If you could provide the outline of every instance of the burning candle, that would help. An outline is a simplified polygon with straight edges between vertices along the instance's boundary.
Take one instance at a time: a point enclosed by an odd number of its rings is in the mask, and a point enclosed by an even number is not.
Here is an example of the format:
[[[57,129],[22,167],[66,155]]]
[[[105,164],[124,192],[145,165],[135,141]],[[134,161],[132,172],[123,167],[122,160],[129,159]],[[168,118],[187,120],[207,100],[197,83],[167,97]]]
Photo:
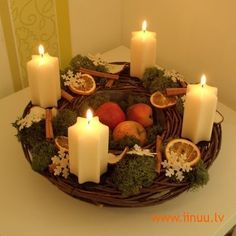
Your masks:
[[[70,171],[72,173],[78,176],[78,182],[81,184],[87,182],[91,182],[100,183],[100,176],[107,171],[108,155],[109,128],[101,123],[99,121],[98,117],[93,117],[91,110],[87,110],[87,118],[77,117],[77,123],[69,128],[68,132],[69,142]]]
[[[29,84],[31,95],[31,101],[33,105],[38,105],[44,108],[51,107],[57,107],[57,102],[61,97],[59,66],[58,57],[53,57],[46,53],[44,53],[44,48],[41,44],[39,47],[39,55],[33,55],[31,60],[27,63],[27,68]]]
[[[132,32],[131,45],[131,59],[130,74],[135,77],[142,78],[146,68],[154,66],[156,63],[156,33],[154,32],[147,31],[147,23],[145,20],[142,25],[142,30],[140,31]]]
[[[206,85],[206,78],[204,74],[201,78],[201,83],[196,85],[188,85],[187,88],[186,99],[184,107],[184,111],[182,131],[182,137],[187,138],[191,140],[195,143],[197,143],[200,141],[208,141],[211,139],[211,135],[213,126],[216,109],[217,103],[217,88]]]

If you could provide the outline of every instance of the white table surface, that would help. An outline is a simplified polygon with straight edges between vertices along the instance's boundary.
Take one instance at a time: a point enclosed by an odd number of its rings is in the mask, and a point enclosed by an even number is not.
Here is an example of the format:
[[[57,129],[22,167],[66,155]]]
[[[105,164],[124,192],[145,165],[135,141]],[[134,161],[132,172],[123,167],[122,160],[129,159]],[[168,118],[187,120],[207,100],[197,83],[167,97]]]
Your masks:
[[[28,88],[19,92],[0,100],[1,115],[0,116],[0,148],[1,152],[0,177],[0,236],[42,236],[55,235],[59,236],[90,235],[104,236],[119,235],[163,235],[167,236],[178,235],[205,235],[209,236],[214,235],[224,235],[236,222],[236,155],[234,152],[236,149],[236,112],[227,107],[219,103],[219,110],[224,114],[225,120],[223,124],[223,141],[221,151],[217,159],[210,169],[210,180],[207,186],[195,192],[186,192],[174,199],[157,206],[142,208],[131,209],[113,208],[100,208],[73,198],[62,192],[40,175],[32,171],[28,163],[25,159],[20,144],[14,136],[17,132],[11,125],[22,112],[29,100],[29,89]],[[152,214],[173,215],[180,215],[186,212],[193,214],[212,214],[216,213],[225,215],[222,223],[193,223],[185,222],[179,223],[163,222],[155,223],[151,220]],[[117,60],[128,59],[129,55],[129,51],[122,46],[114,51],[105,54],[107,59]]]

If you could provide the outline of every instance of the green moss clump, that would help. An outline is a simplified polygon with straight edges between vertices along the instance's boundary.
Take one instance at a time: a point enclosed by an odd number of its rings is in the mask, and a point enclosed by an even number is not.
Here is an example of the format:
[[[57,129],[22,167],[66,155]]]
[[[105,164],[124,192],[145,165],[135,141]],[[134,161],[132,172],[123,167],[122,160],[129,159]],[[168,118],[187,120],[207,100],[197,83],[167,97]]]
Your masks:
[[[35,146],[37,143],[42,142],[45,138],[45,120],[41,120],[40,122],[34,123],[29,127],[28,128],[24,128],[21,130],[19,130],[19,125],[17,125],[17,121],[11,125],[17,129],[17,135],[18,141],[19,141],[31,147]]]
[[[203,161],[201,159],[193,170],[185,174],[187,178],[189,182],[190,180],[191,185],[191,189],[194,190],[198,188],[198,187],[202,187],[208,183],[209,179],[209,175],[205,165]]]
[[[32,166],[33,170],[38,171],[36,172],[41,172],[48,168],[48,166],[51,162],[51,159],[57,152],[55,145],[49,142],[44,141],[44,142],[39,143],[33,147],[31,151],[32,155]]]
[[[159,124],[155,125],[154,125],[150,127],[149,127],[146,129],[147,133],[147,138],[149,143],[151,143],[155,142],[156,138],[157,135],[161,135],[163,131],[164,127]]]
[[[68,136],[68,128],[74,124],[76,123],[77,117],[77,113],[73,111],[68,109],[64,109],[59,111],[56,117],[54,117],[52,122],[53,124],[53,128],[55,136]]]
[[[139,140],[134,137],[128,136],[126,136],[122,139],[118,141],[114,141],[112,137],[112,135],[110,132],[109,143],[109,149],[123,150],[126,147],[130,147],[130,148],[134,146],[136,144],[140,146],[141,145]]]
[[[126,197],[131,196],[137,194],[139,194],[142,187],[149,187],[153,183],[156,176],[155,166],[156,162],[154,158],[153,157],[134,155],[128,155],[120,161],[115,167],[111,177],[113,182],[117,188],[121,191],[122,195]]]
[[[143,77],[143,83],[145,87],[146,88],[151,92],[149,93],[153,93],[156,91],[160,91],[162,92],[167,88],[181,87],[180,86],[178,82],[175,82],[169,77],[164,76],[164,72],[155,67],[154,67],[146,69],[146,70]]]
[[[72,59],[70,63],[71,69],[74,71],[81,69],[79,68],[81,67],[92,70],[94,70],[102,72],[106,72],[107,70],[107,68],[103,65],[94,65],[92,61],[93,60],[91,60],[86,56],[78,55],[73,58]]]

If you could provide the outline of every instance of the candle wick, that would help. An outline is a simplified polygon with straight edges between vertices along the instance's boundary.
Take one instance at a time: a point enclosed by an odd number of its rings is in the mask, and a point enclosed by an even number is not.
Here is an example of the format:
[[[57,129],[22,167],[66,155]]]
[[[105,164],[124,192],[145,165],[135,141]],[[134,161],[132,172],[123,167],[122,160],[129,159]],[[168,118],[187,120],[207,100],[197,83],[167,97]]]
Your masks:
[[[44,55],[43,53],[40,54],[41,56],[42,59]]]

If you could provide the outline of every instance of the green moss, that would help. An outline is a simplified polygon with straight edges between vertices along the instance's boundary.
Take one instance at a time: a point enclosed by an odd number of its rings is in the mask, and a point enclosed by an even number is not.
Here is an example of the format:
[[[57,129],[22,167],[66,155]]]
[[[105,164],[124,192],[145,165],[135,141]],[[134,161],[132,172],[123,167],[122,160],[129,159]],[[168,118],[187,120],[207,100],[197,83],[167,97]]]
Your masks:
[[[112,180],[115,185],[121,192],[123,196],[127,197],[132,195],[139,194],[141,189],[144,187],[149,187],[153,183],[156,176],[155,166],[156,162],[154,158],[153,157],[133,155],[128,155],[124,158],[116,165],[112,174]]]
[[[202,187],[208,183],[209,179],[209,175],[205,165],[203,161],[201,159],[193,170],[186,174],[188,181],[190,181],[191,185],[191,189],[194,190],[198,188],[198,187]]]
[[[164,128],[159,124],[158,124],[147,128],[146,131],[147,131],[147,135],[148,143],[152,143],[155,142],[156,138],[157,135],[161,135],[162,133]]]
[[[131,148],[132,147],[136,144],[140,145],[140,141],[134,137],[126,136],[122,139],[118,141],[115,141],[113,140],[111,132],[110,131],[109,145],[109,149],[122,150],[127,146]]]
[[[184,109],[184,105],[183,101],[179,96],[178,100],[177,98],[176,109],[181,116],[183,116]]]
[[[18,141],[19,141],[31,147],[35,146],[36,144],[45,140],[45,120],[41,120],[41,121],[32,124],[29,128],[25,128],[21,130],[19,130],[19,125],[17,125],[17,121],[11,125],[17,129],[17,135]]]
[[[156,68],[157,67],[151,67],[153,68],[148,68],[145,72],[143,78],[143,82],[146,89],[147,89],[152,93],[156,91],[160,91],[163,92],[166,88],[179,87],[180,87],[179,83],[175,82],[169,77],[164,76],[164,72],[163,71]]]
[[[68,109],[63,109],[65,110],[60,110],[57,115],[57,116],[53,118],[53,125],[54,135],[57,136],[68,136],[68,128],[74,124],[76,123],[77,117],[77,113],[73,111]]]
[[[86,56],[78,55],[73,58],[72,59],[70,63],[70,66],[73,71],[79,70],[81,66],[82,67],[88,69],[104,72],[108,71],[107,70],[105,66],[101,65],[97,65],[97,66],[93,64],[93,62]]]
[[[31,149],[32,159],[32,167],[35,171],[40,172],[41,172],[48,168],[48,166],[51,162],[51,157],[53,157],[57,152],[55,145],[49,142],[44,141],[44,142],[39,143],[33,147],[32,151]]]

